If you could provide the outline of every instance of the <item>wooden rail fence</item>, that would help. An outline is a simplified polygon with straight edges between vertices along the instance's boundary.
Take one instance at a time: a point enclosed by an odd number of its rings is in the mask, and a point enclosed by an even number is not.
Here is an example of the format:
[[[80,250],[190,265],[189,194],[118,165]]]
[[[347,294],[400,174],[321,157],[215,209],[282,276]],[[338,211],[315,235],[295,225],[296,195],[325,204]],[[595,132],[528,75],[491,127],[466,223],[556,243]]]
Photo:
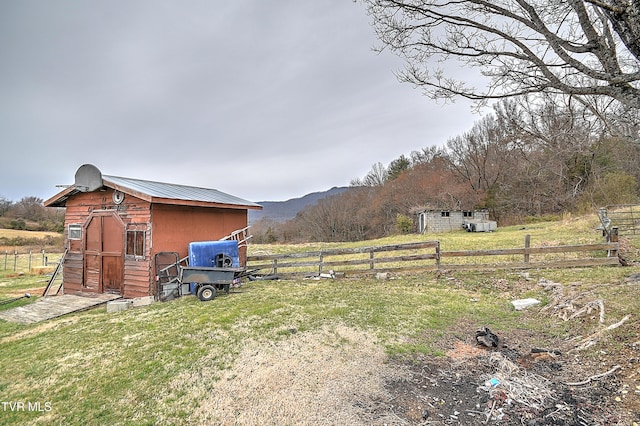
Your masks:
[[[606,265],[619,265],[618,253],[619,246],[618,242],[590,244],[534,247],[530,247],[530,238],[527,234],[523,248],[449,251],[441,251],[439,241],[432,241],[380,246],[337,249],[284,254],[251,255],[247,257],[247,269],[251,271],[259,271],[285,278],[291,276],[317,276],[330,273],[361,274],[384,272],[397,272],[427,270],[458,269],[512,269],[582,267]],[[447,261],[453,259],[463,259],[457,263]],[[495,257],[503,257],[495,262],[489,260]]]

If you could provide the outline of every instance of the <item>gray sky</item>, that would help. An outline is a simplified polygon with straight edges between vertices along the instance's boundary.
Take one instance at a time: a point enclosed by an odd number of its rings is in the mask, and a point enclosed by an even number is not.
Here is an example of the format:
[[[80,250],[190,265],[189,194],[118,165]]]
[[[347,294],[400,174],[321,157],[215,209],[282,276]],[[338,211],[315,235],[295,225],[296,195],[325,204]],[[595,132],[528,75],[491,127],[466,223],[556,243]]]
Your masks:
[[[393,73],[403,65],[393,54],[372,52],[376,40],[363,6],[350,0],[184,0],[70,1],[2,0],[0,8],[0,195],[15,202],[27,195],[46,199],[58,193],[57,184],[71,184],[78,166],[91,162],[105,174],[213,188],[253,201],[284,200],[337,186],[347,186],[351,179],[363,177],[378,160],[385,165],[402,154],[439,144],[468,130],[480,117],[472,113],[467,102],[444,105],[433,102],[409,85],[399,83]]]

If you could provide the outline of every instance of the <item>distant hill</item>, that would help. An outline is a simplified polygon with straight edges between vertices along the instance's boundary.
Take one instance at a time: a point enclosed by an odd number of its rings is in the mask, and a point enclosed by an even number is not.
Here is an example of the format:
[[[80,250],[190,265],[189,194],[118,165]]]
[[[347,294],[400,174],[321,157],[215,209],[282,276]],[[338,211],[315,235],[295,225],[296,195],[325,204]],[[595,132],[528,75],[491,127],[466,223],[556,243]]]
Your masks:
[[[263,210],[248,210],[248,221],[249,225],[254,223],[263,218],[267,218],[279,222],[283,222],[295,218],[296,214],[307,206],[315,204],[320,200],[327,197],[340,194],[349,189],[348,187],[334,187],[326,191],[310,193],[299,198],[295,198],[284,201],[260,201],[257,203],[263,206]]]

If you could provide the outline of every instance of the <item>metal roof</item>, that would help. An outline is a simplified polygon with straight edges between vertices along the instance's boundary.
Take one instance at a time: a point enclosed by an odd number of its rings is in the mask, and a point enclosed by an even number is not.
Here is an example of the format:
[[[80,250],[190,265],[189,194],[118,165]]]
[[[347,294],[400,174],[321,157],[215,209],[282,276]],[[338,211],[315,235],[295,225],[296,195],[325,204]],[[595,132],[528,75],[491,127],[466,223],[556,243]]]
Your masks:
[[[64,207],[69,197],[82,192],[93,192],[107,187],[135,197],[142,199],[151,203],[184,205],[241,209],[262,209],[262,205],[213,189],[129,178],[101,174],[96,167],[90,164],[85,164],[78,169],[75,176],[75,184],[67,186],[64,190],[44,202],[44,206],[59,207]]]
[[[136,179],[107,175],[103,175],[103,182],[105,186],[112,187],[126,193],[131,192],[133,196],[143,194],[155,199],[166,199],[190,201],[230,205],[236,205],[261,208],[259,204],[225,193],[215,189],[187,186],[183,185]]]

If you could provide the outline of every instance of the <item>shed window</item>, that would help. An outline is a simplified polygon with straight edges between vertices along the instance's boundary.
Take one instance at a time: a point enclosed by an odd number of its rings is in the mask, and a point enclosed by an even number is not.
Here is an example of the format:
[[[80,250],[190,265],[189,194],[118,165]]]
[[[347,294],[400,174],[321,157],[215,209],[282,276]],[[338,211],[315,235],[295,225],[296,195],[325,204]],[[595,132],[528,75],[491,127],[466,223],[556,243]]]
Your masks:
[[[78,240],[82,239],[82,226],[79,224],[72,224],[68,225],[68,239],[73,240]]]
[[[450,216],[450,212],[448,211],[442,211],[441,214],[442,217],[448,217]]]
[[[126,254],[131,256],[142,257],[145,255],[145,231],[137,230],[127,230],[126,235]]]
[[[463,217],[473,217],[473,212],[471,211],[463,211]]]

